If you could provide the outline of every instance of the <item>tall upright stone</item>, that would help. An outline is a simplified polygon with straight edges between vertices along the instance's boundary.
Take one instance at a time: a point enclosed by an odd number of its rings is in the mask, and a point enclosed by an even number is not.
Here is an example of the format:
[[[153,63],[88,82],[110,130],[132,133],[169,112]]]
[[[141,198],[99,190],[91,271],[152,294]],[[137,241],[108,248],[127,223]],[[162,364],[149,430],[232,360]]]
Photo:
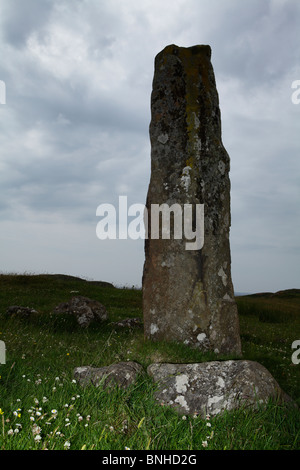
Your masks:
[[[151,175],[146,204],[146,220],[148,227],[148,237],[145,241],[145,259],[143,277],[143,309],[145,337],[154,340],[178,341],[205,350],[210,350],[223,354],[232,353],[240,355],[241,349],[238,314],[234,296],[231,274],[231,262],[229,236],[230,224],[230,202],[229,157],[222,143],[219,101],[211,59],[211,49],[208,45],[185,48],[170,44],[156,56],[151,105],[150,139],[151,143]],[[191,243],[191,233],[182,229],[183,236],[166,238],[166,232],[160,232],[158,239],[150,235],[155,221],[151,208],[163,205],[168,208],[177,203],[182,209],[182,225],[185,204],[193,208],[193,224],[190,228],[197,234],[196,206],[204,209],[204,244]],[[170,210],[174,233],[179,218]]]

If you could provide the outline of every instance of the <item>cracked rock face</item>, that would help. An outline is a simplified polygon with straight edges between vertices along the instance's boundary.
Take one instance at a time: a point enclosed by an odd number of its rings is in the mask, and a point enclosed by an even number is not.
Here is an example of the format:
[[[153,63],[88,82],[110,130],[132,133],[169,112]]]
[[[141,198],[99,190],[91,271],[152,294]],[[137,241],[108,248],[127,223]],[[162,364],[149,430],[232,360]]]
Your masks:
[[[266,403],[269,399],[278,400],[282,402],[293,402],[281,389],[276,381],[267,369],[257,362],[244,360],[231,360],[222,362],[214,361],[205,363],[183,364],[170,364],[166,363],[152,364],[148,367],[147,372],[159,386],[155,396],[158,401],[162,404],[170,406],[180,413],[189,415],[198,414],[204,418],[207,414],[214,416],[226,410],[233,410],[243,406],[255,408],[260,404]]]
[[[151,175],[146,202],[148,234],[149,238],[145,240],[145,259],[143,277],[143,308],[145,337],[154,340],[166,340],[181,342],[202,350],[211,350],[217,353],[228,353],[241,354],[238,314],[233,292],[229,238],[230,222],[230,186],[229,173],[230,161],[221,139],[221,122],[218,96],[211,59],[211,50],[209,46],[197,46],[186,48],[170,45],[156,56],[151,103],[150,139],[151,143]],[[158,239],[151,238],[152,225],[151,208],[153,204],[171,206],[178,203],[184,210],[184,204],[191,204],[194,210],[197,204],[204,206],[204,243],[201,249],[185,249],[192,239],[184,230],[181,238],[172,238],[172,229],[170,239],[163,239],[161,233]],[[197,218],[193,216],[193,233],[196,229]]]

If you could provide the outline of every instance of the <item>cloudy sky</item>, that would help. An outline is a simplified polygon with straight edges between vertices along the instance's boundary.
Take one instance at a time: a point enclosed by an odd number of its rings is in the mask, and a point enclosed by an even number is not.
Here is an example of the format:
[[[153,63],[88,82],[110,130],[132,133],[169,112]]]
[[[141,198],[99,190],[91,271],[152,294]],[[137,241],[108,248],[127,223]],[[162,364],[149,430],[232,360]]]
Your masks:
[[[300,0],[0,0],[0,79],[6,84],[6,104],[0,104],[0,272],[65,273],[90,279],[110,281],[116,285],[141,286],[144,252],[144,240],[98,240],[96,208],[105,202],[118,206],[119,195],[127,196],[128,204],[145,203],[150,175],[150,144],[149,140],[150,102],[155,57],[168,43],[187,47],[198,44],[209,44],[212,49],[212,59],[220,101],[223,143],[231,158],[231,202],[232,216],[231,235],[232,276],[235,290],[241,292],[258,292],[300,287],[300,183],[300,104],[292,103],[292,82],[300,79],[299,31],[300,23]]]

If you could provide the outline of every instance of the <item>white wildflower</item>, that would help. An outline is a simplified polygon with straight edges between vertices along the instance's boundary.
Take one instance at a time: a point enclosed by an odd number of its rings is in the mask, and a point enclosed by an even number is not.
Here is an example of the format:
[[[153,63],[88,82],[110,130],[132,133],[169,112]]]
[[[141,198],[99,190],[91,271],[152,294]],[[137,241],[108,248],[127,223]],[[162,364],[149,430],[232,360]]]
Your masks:
[[[68,441],[67,440],[64,444],[64,448],[67,449],[71,448],[70,447],[70,442]]]

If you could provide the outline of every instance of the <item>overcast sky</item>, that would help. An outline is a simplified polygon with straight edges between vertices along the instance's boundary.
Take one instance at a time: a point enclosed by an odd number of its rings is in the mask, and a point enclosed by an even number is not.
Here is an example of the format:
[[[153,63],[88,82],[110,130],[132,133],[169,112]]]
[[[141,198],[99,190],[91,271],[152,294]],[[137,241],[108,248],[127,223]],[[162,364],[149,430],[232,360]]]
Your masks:
[[[223,143],[231,159],[231,202],[232,220],[230,236],[234,291],[245,292],[276,291],[289,288],[299,288],[300,272],[300,105],[292,102],[292,82],[300,79],[299,31],[300,27],[300,0],[0,0],[0,79],[6,84],[6,104],[0,104],[0,272],[63,273],[96,280],[110,281],[116,285],[141,286],[144,252],[144,240],[98,240],[96,208],[105,202],[118,206],[118,196],[127,195],[129,204],[145,203],[150,175],[150,143],[149,139],[150,103],[155,55],[169,44],[187,47],[199,44],[210,44],[221,109]]]

